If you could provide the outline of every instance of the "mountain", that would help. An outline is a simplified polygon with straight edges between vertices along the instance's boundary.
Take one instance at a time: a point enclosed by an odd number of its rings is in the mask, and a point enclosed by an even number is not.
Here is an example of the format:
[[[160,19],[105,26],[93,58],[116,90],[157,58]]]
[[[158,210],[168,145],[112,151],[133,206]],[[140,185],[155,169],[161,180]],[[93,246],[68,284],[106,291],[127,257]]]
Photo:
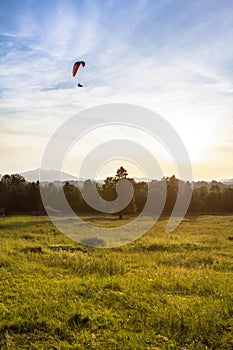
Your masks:
[[[61,175],[60,171],[54,170],[43,170],[38,168],[38,169],[33,170],[24,172],[19,175],[21,175],[29,182],[37,182],[35,181],[39,180],[39,171],[43,182],[49,182],[58,181],[61,179]],[[76,177],[70,174],[63,172],[62,173],[62,181],[67,181],[71,180],[76,181],[80,180]]]
[[[42,175],[42,182],[48,183],[49,182],[56,182],[60,183],[61,177],[60,171],[55,170],[51,169],[47,170],[43,170],[38,168],[39,169],[36,169],[20,173],[28,182],[35,182],[39,180],[39,171]],[[201,186],[210,187],[214,184],[225,187],[226,186],[233,186],[233,178],[228,178],[230,179],[225,179],[209,181],[197,181],[193,181],[194,188],[203,187]],[[67,181],[71,183],[76,185],[77,181],[79,185],[83,185],[83,184],[87,179],[83,178],[79,178],[75,176],[65,172],[62,172],[62,181],[63,183]],[[141,177],[134,177],[135,181],[138,182],[149,182],[153,180]],[[96,179],[91,181],[96,181],[100,183],[100,184],[104,182],[104,180],[102,179]],[[0,181],[3,175],[0,174]]]

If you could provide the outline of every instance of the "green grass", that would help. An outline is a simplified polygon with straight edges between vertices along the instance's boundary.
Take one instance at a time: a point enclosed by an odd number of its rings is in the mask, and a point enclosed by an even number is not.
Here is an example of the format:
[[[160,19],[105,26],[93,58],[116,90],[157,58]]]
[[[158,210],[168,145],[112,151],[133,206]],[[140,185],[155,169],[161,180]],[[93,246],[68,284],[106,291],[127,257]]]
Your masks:
[[[111,249],[100,249],[88,248],[74,243],[57,230],[46,217],[22,217],[0,218],[0,349],[50,349],[68,350],[73,349],[124,349],[128,350],[159,349],[164,350],[186,348],[190,350],[214,349],[219,350],[229,350],[233,347],[233,241],[229,239],[233,234],[233,216],[211,216],[187,217],[173,233],[165,234],[167,219],[163,218],[143,237],[134,243]],[[99,217],[84,217],[88,221],[103,226],[113,226],[118,224],[118,220]]]

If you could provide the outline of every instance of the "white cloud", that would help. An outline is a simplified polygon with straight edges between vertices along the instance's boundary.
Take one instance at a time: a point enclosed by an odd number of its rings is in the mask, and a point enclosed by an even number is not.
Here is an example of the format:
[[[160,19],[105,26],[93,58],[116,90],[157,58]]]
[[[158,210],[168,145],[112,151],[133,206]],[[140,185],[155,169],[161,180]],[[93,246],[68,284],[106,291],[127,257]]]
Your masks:
[[[219,138],[224,143],[224,136],[233,114],[232,94],[233,90],[233,80],[230,74],[229,63],[233,58],[231,21],[233,12],[226,8],[219,12],[200,13],[198,18],[191,14],[200,11],[200,1],[195,5],[186,5],[180,13],[168,13],[170,2],[159,1],[155,6],[154,2],[143,0],[121,6],[113,0],[105,4],[95,1],[86,1],[83,8],[72,2],[57,2],[52,11],[34,11],[30,9],[19,14],[15,32],[5,29],[3,44],[5,54],[1,58],[1,78],[0,120],[8,125],[6,129],[2,128],[2,135],[9,135],[15,132],[15,141],[19,137],[19,133],[24,133],[31,142],[36,142],[35,128],[39,137],[44,134],[48,138],[56,128],[65,120],[82,109],[103,103],[119,102],[140,104],[156,111],[166,118],[181,134],[194,160],[202,157],[208,147],[218,147]],[[80,71],[78,77],[74,79],[71,75],[72,63],[79,58],[86,60],[86,67]],[[84,84],[84,89],[78,89],[75,84],[79,81]],[[219,122],[223,123],[223,128],[219,128]]]

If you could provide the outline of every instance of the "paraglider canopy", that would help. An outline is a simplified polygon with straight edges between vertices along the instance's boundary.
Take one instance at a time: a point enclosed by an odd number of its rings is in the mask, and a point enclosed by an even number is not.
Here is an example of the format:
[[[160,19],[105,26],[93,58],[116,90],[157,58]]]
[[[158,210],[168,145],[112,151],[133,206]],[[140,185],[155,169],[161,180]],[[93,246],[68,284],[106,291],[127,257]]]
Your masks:
[[[80,65],[82,65],[82,67],[85,67],[85,62],[83,61],[78,61],[74,63],[73,67],[73,71],[72,74],[73,72],[73,77],[75,77],[79,69]]]

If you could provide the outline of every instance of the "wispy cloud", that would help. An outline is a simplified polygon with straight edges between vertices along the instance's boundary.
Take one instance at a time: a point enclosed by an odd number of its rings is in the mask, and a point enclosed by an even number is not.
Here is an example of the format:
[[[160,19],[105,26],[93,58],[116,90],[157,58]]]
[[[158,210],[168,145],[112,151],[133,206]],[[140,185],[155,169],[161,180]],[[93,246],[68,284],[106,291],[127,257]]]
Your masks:
[[[191,154],[195,159],[205,151],[206,147],[219,146],[217,137],[223,138],[233,115],[233,78],[232,71],[233,49],[232,42],[233,30],[232,26],[233,8],[230,2],[213,0],[204,2],[199,0],[194,2],[164,0],[112,1],[47,1],[42,5],[37,1],[23,2],[19,7],[17,1],[5,1],[1,2],[2,14],[0,28],[1,51],[0,56],[1,69],[0,78],[0,121],[7,124],[9,128],[2,128],[2,135],[9,135],[15,132],[15,139],[24,131],[31,143],[35,141],[35,127],[38,131],[38,137],[46,131],[47,138],[68,117],[84,108],[103,103],[115,102],[136,103],[153,109],[167,118],[182,135]],[[76,59],[86,60],[86,67],[80,71],[77,78],[73,78],[71,74],[72,65]],[[202,136],[203,142],[196,145],[194,132]],[[76,85],[78,81],[83,83],[85,89],[78,89]],[[225,125],[220,130],[217,122],[221,122]]]

